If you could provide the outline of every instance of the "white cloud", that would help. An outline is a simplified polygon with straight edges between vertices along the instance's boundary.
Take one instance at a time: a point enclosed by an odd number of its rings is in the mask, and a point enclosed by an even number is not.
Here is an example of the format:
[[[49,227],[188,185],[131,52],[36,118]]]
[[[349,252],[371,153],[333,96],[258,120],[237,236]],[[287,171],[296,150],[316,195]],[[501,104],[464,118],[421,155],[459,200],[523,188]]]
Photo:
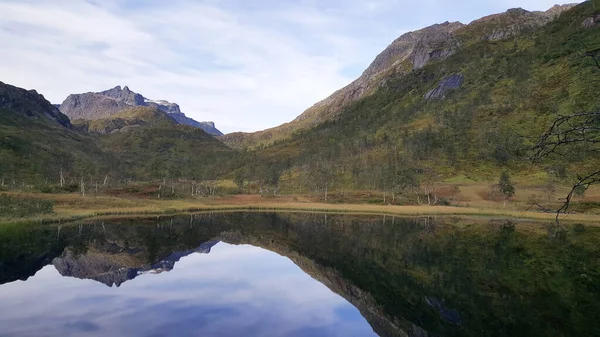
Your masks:
[[[167,100],[179,103],[186,114],[198,120],[214,120],[224,132],[257,130],[277,125],[292,119],[305,109],[357,77],[376,55],[402,31],[414,30],[433,23],[449,20],[467,21],[518,5],[528,9],[544,9],[554,4],[553,0],[491,2],[424,0],[418,4],[404,0],[341,1],[337,0],[320,2],[305,0],[292,3],[269,0],[251,2],[230,0],[214,1],[154,1],[141,4],[124,0],[92,1],[76,0],[2,0],[0,4],[0,40],[3,44],[0,54],[0,81],[30,89],[34,88],[55,103],[59,103],[70,93],[102,90],[118,85],[126,85],[150,98]]]

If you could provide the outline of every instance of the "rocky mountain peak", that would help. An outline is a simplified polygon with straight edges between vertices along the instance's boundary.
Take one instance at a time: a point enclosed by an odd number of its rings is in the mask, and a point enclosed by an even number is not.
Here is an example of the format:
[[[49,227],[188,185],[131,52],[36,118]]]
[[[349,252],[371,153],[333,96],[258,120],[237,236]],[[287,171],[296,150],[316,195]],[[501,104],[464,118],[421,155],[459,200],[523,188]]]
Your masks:
[[[470,23],[465,29],[465,35],[475,39],[494,40],[504,39],[519,34],[525,30],[542,26],[557,18],[561,13],[574,7],[577,4],[568,4],[566,5],[556,5],[546,11],[528,11],[522,8],[516,8],[510,9],[503,13],[495,14],[483,17]]]
[[[510,9],[503,13],[490,15],[474,21],[466,25],[459,22],[445,22],[403,34],[395,40],[383,51],[379,54],[359,78],[306,110],[293,121],[274,128],[250,134],[233,134],[224,138],[226,143],[234,146],[238,143],[246,143],[251,147],[257,144],[269,144],[296,131],[312,127],[321,123],[335,118],[350,104],[373,93],[380,87],[384,86],[391,77],[397,78],[415,70],[422,68],[431,62],[444,60],[462,48],[475,43],[505,39],[541,27],[555,19],[564,12],[574,7],[575,3],[567,5],[557,5],[544,12],[531,12],[521,8]],[[586,27],[593,27],[597,21],[593,16],[581,24]],[[431,93],[431,97],[443,97],[443,94]]]
[[[210,124],[204,122],[200,123],[192,119],[187,117],[182,113],[178,104],[169,102],[165,100],[155,100],[149,99],[133,91],[127,86],[122,87],[119,85],[113,88],[97,93],[73,94],[68,96],[66,100],[60,105],[60,110],[69,117],[73,119],[95,120],[107,117],[133,107],[143,106],[156,108],[166,113],[174,120],[178,123],[188,125],[199,128],[213,135],[219,136],[223,134],[214,127],[214,123]]]
[[[544,12],[547,16],[556,17],[566,11],[578,5],[575,3],[570,3],[572,4],[559,5],[555,5],[546,11]]]
[[[395,40],[381,53],[375,59],[359,78],[344,88],[337,91],[328,98],[318,103],[294,120],[294,122],[307,121],[315,122],[333,117],[343,106],[364,96],[382,84],[387,76],[396,73],[406,73],[423,67],[431,61],[442,60],[455,53],[459,46],[458,42],[454,37],[454,33],[466,25],[459,22],[445,22],[440,24],[435,24],[419,30],[406,33]],[[314,119],[319,114],[318,120]]]
[[[52,104],[45,99],[43,95],[39,94],[36,90],[26,90],[0,82],[0,110],[4,109],[23,114],[33,119],[48,119],[61,125],[67,127],[71,126],[69,119],[63,114]]]

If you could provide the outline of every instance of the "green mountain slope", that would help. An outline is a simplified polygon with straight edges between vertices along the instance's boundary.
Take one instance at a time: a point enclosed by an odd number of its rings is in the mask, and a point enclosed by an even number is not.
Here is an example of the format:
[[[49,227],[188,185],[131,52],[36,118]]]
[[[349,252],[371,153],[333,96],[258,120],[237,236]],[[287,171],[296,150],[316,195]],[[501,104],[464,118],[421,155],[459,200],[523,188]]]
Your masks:
[[[481,34],[499,34],[503,22],[493,18],[476,22],[458,30],[454,36],[459,46],[452,54],[408,71],[387,70],[380,87],[342,108],[338,112],[307,129],[290,132],[267,143],[244,143],[258,148],[249,158],[253,163],[239,170],[249,172],[286,171],[295,185],[307,188],[330,185],[359,188],[389,188],[462,175],[478,180],[495,180],[501,170],[511,169],[533,182],[549,175],[565,178],[570,168],[599,165],[594,155],[583,151],[573,152],[566,158],[534,167],[525,157],[540,135],[557,115],[597,109],[600,104],[597,89],[600,85],[600,74],[590,58],[585,56],[585,51],[600,48],[599,4],[586,2],[563,13],[545,25],[524,26],[520,32],[499,39],[481,38]],[[509,11],[505,16],[513,21],[515,13]],[[255,169],[262,165],[271,169]]]
[[[175,124],[174,120],[162,111],[155,107],[133,107],[103,118],[92,120],[87,120],[79,119],[72,122],[78,128],[84,131],[95,133],[104,134],[126,130],[133,127],[136,127],[163,122]]]
[[[98,170],[107,170],[106,163],[111,162],[110,158],[99,150],[90,136],[78,132],[73,129],[68,118],[36,92],[15,87],[0,82],[0,185],[7,186],[24,183],[49,181],[55,183],[59,182],[61,169],[64,176],[69,176],[73,179],[79,179],[80,175],[76,176],[78,172],[94,173]]]
[[[253,133],[235,133],[224,136],[223,140],[231,146],[254,148],[263,145],[270,145],[277,141],[289,138],[291,134],[306,130],[336,118],[346,108],[359,100],[375,93],[391,79],[408,74],[413,71],[421,69],[429,63],[442,61],[475,43],[483,41],[495,41],[528,33],[553,21],[562,13],[575,5],[555,6],[544,12],[531,12],[521,9],[511,9],[503,13],[486,16],[467,25],[457,22],[437,24],[415,31],[404,34],[390,44],[385,50],[380,53],[359,78],[322,101],[314,105],[292,121],[277,127]]]
[[[62,171],[63,185],[76,185],[81,181],[103,181],[105,176],[111,181],[128,179],[141,180],[171,178],[185,178],[192,179],[213,178],[219,173],[225,171],[224,165],[235,152],[201,129],[177,123],[165,113],[153,107],[139,107],[126,110],[109,117],[92,121],[77,121],[72,125],[68,118],[40,95],[35,92],[0,83],[0,188],[20,188],[24,185],[49,183],[59,185]]]
[[[227,170],[229,160],[235,155],[234,151],[201,129],[186,125],[178,124],[171,120],[161,120],[139,127],[128,126],[120,131],[98,136],[98,144],[102,150],[121,159],[117,165],[119,171],[128,172],[137,179],[185,178],[190,179],[214,179]]]

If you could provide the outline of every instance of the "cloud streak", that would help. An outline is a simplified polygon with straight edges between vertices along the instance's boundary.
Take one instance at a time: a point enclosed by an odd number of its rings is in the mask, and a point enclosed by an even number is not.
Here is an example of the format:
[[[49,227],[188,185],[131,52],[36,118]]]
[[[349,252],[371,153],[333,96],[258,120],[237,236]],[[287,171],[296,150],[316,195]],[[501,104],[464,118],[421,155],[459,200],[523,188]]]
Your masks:
[[[37,90],[54,103],[59,103],[71,93],[103,90],[118,85],[126,85],[150,98],[167,100],[179,103],[186,114],[198,120],[213,120],[226,132],[259,130],[291,120],[305,109],[356,78],[382,49],[401,33],[446,20],[468,22],[479,17],[519,5],[530,10],[546,9],[554,4],[554,0],[506,1],[489,3],[462,1],[423,0],[417,6],[411,1],[395,0],[349,1],[333,0],[320,2],[309,0],[290,2],[267,0],[249,2],[228,0],[196,1],[188,0],[160,1],[110,0],[105,1],[61,0],[2,0],[0,4],[0,40],[4,42],[0,55],[0,81]]]

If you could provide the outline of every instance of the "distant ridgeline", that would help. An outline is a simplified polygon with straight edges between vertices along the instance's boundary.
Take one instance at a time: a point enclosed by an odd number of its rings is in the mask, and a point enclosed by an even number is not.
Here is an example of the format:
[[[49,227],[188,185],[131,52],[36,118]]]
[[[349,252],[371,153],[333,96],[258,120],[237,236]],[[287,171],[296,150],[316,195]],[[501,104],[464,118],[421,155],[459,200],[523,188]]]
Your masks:
[[[162,178],[214,179],[218,173],[228,170],[226,165],[234,151],[200,128],[178,123],[170,116],[179,114],[164,112],[168,105],[149,102],[144,105],[133,106],[128,98],[113,99],[108,96],[97,94],[85,94],[81,96],[71,96],[63,105],[72,107],[69,113],[82,117],[96,116],[90,120],[79,119],[71,122],[67,116],[36,92],[18,88],[0,82],[0,188],[19,188],[27,184],[60,184],[62,188],[80,190],[80,184],[94,182],[104,184],[120,180],[144,180]],[[124,94],[131,91],[114,89],[113,94],[120,92]],[[140,103],[139,95],[133,93],[132,97]],[[173,112],[179,110],[175,105],[170,105]]]
[[[96,93],[72,94],[67,97],[63,103],[59,106],[59,110],[66,115],[72,120],[82,119],[83,120],[94,120],[108,117],[129,108],[141,106],[154,107],[166,113],[178,123],[200,128],[209,133],[218,136],[223,135],[215,126],[213,122],[198,122],[188,117],[180,111],[179,105],[162,100],[152,100],[132,91],[126,86],[122,88],[118,86],[108,90]]]
[[[578,5],[556,6],[545,12],[531,12],[521,9],[513,9],[465,24],[446,22],[402,35],[380,54],[358,79],[307,110],[293,121],[274,128],[254,133],[233,133],[215,138],[200,129],[216,135],[220,134],[211,123],[198,123],[186,117],[175,103],[150,100],[126,88],[117,87],[103,92],[72,95],[57,109],[36,93],[2,84],[0,92],[0,179],[4,178],[4,184],[26,180],[57,182],[60,171],[76,184],[84,176],[138,179],[176,179],[225,178],[278,187],[283,191],[315,191],[336,188],[399,190],[454,177],[493,181],[506,169],[526,182],[537,183],[553,178],[568,184],[577,170],[600,167],[600,157],[583,143],[557,157],[550,156],[540,164],[529,161],[531,150],[558,116],[597,110],[599,106],[600,68],[595,65],[600,58],[600,3],[589,1]]]

